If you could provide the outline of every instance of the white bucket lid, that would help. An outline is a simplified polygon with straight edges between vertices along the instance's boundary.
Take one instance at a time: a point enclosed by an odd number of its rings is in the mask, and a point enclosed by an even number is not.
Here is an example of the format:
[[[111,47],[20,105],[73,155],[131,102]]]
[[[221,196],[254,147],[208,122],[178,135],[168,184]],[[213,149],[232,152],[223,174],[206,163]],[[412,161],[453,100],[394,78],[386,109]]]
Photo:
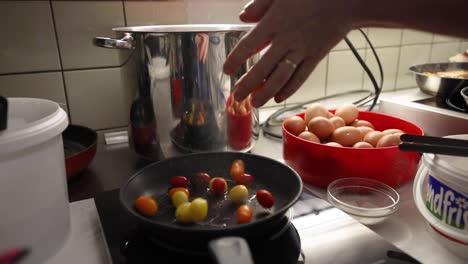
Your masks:
[[[468,157],[449,156],[447,155],[435,154],[425,153],[423,156],[423,160],[426,165],[430,168],[432,167],[443,171],[447,174],[453,175],[455,177],[459,180],[463,181],[468,182]],[[459,135],[453,135],[447,136],[444,138],[450,138],[468,140],[468,134],[461,134]]]
[[[62,133],[68,125],[68,120],[66,112],[56,103],[49,100],[33,98],[7,98],[8,104],[8,122],[7,129],[0,132],[0,155],[11,153],[42,143]]]

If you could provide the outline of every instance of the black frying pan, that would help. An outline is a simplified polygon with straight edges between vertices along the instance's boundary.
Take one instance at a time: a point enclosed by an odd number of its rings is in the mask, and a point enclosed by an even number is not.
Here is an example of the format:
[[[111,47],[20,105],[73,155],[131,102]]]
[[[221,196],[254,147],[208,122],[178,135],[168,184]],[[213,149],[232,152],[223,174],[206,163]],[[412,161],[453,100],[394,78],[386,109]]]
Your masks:
[[[299,175],[287,165],[266,157],[251,154],[232,152],[217,152],[215,153],[200,153],[171,158],[149,165],[130,178],[120,191],[120,201],[128,212],[143,225],[160,237],[188,244],[190,243],[206,247],[206,242],[218,237],[235,236],[246,238],[263,235],[269,232],[283,220],[286,212],[298,199],[302,191],[303,186]],[[228,220],[219,221],[220,217],[214,217],[217,220],[212,223],[204,222],[200,224],[183,225],[176,222],[174,215],[175,209],[170,206],[164,206],[171,204],[167,195],[170,177],[177,175],[183,175],[189,178],[196,172],[206,172],[212,176],[224,177],[228,181],[229,189],[234,185],[229,175],[231,164],[236,158],[245,161],[245,170],[255,177],[255,185],[250,189],[265,188],[273,194],[275,201],[273,208],[268,210],[256,205],[256,200],[250,204],[254,212],[254,216],[251,223],[245,224],[237,224],[235,210],[238,206],[227,201],[220,206],[212,207],[219,201],[214,197],[209,197],[209,214],[207,219],[212,219],[214,214],[225,216]],[[141,195],[150,195],[159,202],[159,212],[152,218],[148,218],[139,214],[134,208],[134,201]],[[191,194],[190,200],[195,197]],[[223,221],[227,226],[222,225]]]

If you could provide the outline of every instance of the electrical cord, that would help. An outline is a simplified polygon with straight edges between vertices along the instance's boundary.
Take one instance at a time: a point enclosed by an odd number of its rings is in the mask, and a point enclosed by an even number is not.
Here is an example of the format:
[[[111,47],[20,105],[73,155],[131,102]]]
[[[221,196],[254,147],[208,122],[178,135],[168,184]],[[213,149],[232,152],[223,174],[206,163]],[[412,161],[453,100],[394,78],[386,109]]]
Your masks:
[[[372,101],[371,105],[369,106],[368,111],[372,111],[378,101],[378,99],[383,88],[384,78],[383,68],[382,67],[381,62],[373,45],[367,35],[362,29],[358,29],[366,40],[376,60],[380,75],[380,83],[378,84],[373,74],[352,43],[346,36],[344,40],[368,76],[372,83],[374,88],[374,93],[370,92],[368,95],[353,102],[357,106],[363,106]],[[263,126],[264,135],[278,139],[282,139],[282,127],[281,129],[282,120],[278,118],[284,114],[298,109],[302,109],[306,105],[324,100],[335,98],[356,93],[360,93],[367,90],[355,90],[347,92],[331,95],[307,101],[300,104],[282,108],[278,110],[267,118]]]

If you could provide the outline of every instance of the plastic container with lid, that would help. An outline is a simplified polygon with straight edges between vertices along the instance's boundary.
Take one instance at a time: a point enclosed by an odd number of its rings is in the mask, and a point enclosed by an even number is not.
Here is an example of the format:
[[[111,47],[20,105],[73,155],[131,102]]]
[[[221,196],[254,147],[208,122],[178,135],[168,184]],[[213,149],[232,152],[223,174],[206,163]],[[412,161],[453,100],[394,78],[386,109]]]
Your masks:
[[[68,125],[67,113],[56,103],[48,100],[30,98],[7,98],[8,104],[8,125],[6,130],[0,131],[0,211],[3,215],[0,219],[0,253],[4,252],[13,248],[25,247],[30,250],[28,255],[20,263],[42,263],[56,252],[63,244],[68,235],[69,229],[69,207],[66,178],[62,133]]]
[[[444,246],[459,256],[464,258],[468,258],[468,158],[435,154],[424,153],[421,164],[415,179],[413,193],[416,204],[419,210],[429,224],[429,230],[432,236]],[[447,137],[468,140],[468,135],[453,135]]]

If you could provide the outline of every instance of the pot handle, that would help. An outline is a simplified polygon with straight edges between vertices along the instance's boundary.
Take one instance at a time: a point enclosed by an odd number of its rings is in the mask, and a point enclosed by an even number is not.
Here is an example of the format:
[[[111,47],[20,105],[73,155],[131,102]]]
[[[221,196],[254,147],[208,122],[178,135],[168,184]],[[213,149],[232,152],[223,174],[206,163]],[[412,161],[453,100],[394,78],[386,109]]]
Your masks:
[[[246,241],[246,240],[240,237],[221,237],[223,238],[216,239],[209,242],[209,249],[217,263],[222,264],[253,264],[253,261],[249,246]]]
[[[118,49],[134,49],[134,40],[133,36],[129,33],[125,33],[125,34],[121,39],[117,39],[101,37],[95,37],[93,40],[94,45],[101,47],[107,48]]]

